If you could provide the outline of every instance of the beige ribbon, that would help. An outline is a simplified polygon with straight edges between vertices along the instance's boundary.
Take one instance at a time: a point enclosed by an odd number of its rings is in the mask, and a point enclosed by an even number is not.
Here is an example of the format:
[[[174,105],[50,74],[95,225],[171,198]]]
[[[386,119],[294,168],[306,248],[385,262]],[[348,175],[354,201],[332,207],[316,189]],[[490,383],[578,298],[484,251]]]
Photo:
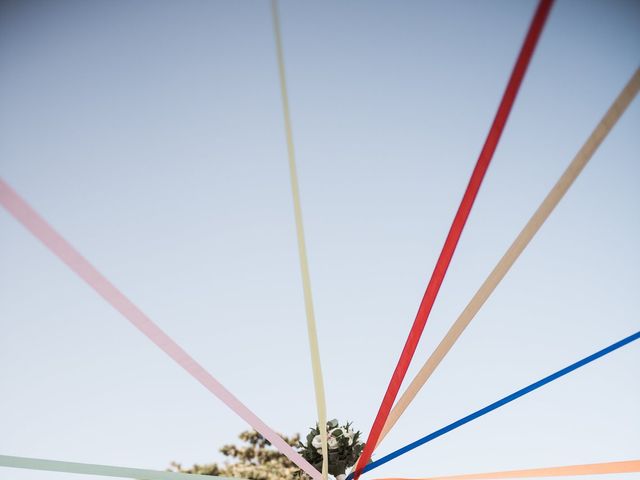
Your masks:
[[[328,447],[325,393],[321,365],[312,296],[303,225],[301,205],[298,182],[288,97],[278,9],[277,0],[272,0],[271,4],[275,38],[282,100],[291,184],[293,199],[296,230],[302,280],[312,367],[318,418],[319,428],[322,441],[322,453],[323,457],[322,474],[324,480],[328,478]]]
[[[391,412],[376,446],[380,444],[421,389],[489,297],[563,197],[617,121],[635,97],[640,87],[640,68],[634,74],[575,157],[512,244],[476,293],[398,401]]]
[[[640,460],[626,461],[555,467],[508,471],[498,472],[447,476],[431,477],[418,479],[386,478],[377,480],[468,480],[501,479],[528,478],[537,477],[572,476],[582,475],[613,474],[640,472]]]

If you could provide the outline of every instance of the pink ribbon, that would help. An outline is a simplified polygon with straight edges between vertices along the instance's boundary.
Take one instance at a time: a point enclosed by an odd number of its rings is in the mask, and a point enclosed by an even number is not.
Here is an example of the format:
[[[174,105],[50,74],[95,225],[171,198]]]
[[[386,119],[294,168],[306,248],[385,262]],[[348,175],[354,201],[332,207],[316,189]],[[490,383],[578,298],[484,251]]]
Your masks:
[[[162,330],[92,265],[68,242],[59,234],[12,189],[4,180],[0,178],[0,202],[13,216],[72,270],[155,344],[252,427],[272,443],[275,447],[314,479],[321,480],[321,474],[274,431],[261,420]]]

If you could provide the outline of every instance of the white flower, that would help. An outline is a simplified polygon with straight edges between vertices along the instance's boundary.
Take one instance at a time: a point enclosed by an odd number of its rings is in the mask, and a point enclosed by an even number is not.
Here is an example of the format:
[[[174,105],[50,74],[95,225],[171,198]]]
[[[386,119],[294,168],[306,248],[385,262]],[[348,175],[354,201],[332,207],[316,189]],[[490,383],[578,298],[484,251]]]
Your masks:
[[[354,431],[349,429],[346,434],[346,438],[348,439],[348,445],[350,446],[353,444],[355,432]]]
[[[312,442],[312,446],[317,449],[318,447],[319,449],[322,445],[322,439],[320,435],[316,435],[313,439]]]
[[[328,440],[328,445],[329,449],[334,449],[338,448],[338,440],[334,437],[329,437]]]

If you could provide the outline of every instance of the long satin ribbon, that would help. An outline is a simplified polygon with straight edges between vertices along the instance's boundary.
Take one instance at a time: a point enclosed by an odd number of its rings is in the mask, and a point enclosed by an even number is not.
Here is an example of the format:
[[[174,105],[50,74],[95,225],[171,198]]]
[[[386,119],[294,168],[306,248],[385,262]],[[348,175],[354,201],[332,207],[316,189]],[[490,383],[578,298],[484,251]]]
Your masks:
[[[426,290],[408,337],[392,376],[366,442],[363,452],[357,463],[356,471],[360,470],[369,460],[376,446],[410,364],[458,243],[474,202],[505,126],[509,115],[552,5],[552,0],[541,0],[532,21],[484,145],[477,161],[470,180],[450,229]]]
[[[0,203],[28,230],[72,270],[155,344],[252,427],[266,438],[281,452],[313,478],[319,480],[321,477],[318,471],[228,390],[172,339],[92,265],[66,240],[57,232],[10,187],[4,180],[0,178]]]
[[[378,479],[376,480],[488,480],[543,477],[615,474],[640,472],[640,460],[601,463],[577,465],[505,471],[497,472],[431,477],[414,479],[393,477]]]
[[[305,306],[307,327],[318,419],[318,423],[322,442],[321,446],[323,459],[322,466],[322,478],[326,480],[328,476],[328,449],[326,403],[317,332],[313,303],[311,284],[303,225],[302,212],[295,157],[291,119],[290,114],[280,25],[277,0],[272,0],[271,5],[281,92],[290,176],[290,180],[293,200],[297,240]]]
[[[567,168],[506,252],[483,283],[432,354],[424,364],[421,369],[393,408],[380,437],[379,443],[393,427],[409,405],[414,399],[443,359],[518,258],[571,186],[620,117],[635,97],[640,87],[640,69],[638,69],[621,92]]]
[[[231,477],[224,477],[151,470],[125,467],[69,462],[34,458],[0,455],[0,466],[4,467],[70,473],[113,477],[122,478],[129,478],[137,480],[202,480],[206,477],[208,479],[231,480]]]
[[[360,472],[355,472],[361,474],[374,469],[412,450],[468,423],[493,411],[525,395],[540,388],[545,385],[566,375],[630,343],[640,339],[640,331],[631,335],[554,373],[523,388],[501,399],[438,430],[415,441],[365,466]],[[351,480],[354,474],[352,472],[346,479]]]

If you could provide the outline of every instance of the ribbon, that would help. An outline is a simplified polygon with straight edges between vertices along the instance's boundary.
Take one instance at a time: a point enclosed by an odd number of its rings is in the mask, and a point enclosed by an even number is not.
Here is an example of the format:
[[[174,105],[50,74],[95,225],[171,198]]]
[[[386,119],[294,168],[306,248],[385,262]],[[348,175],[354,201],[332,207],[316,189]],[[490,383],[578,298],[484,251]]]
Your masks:
[[[640,460],[601,463],[541,468],[485,473],[431,477],[416,479],[411,479],[391,477],[377,480],[483,480],[524,478],[537,477],[573,476],[582,475],[591,475],[612,474],[640,472]]]
[[[360,470],[369,461],[376,446],[410,364],[458,243],[474,202],[499,141],[530,61],[552,5],[552,0],[541,0],[532,21],[486,140],[475,166],[470,180],[452,224],[420,305],[418,312],[375,419],[362,454],[357,464],[356,471]]]
[[[381,434],[378,445],[393,427],[409,405],[414,399],[443,359],[521,254],[561,200],[628,106],[634,99],[640,88],[640,69],[638,69],[629,81],[580,150],[501,259],[473,297],[432,354],[424,364],[394,407]]]
[[[640,338],[640,331],[631,335],[591,355],[517,391],[473,413],[413,442],[381,458],[366,465],[360,472],[355,472],[361,474],[374,469],[406,453],[468,423],[493,411],[519,398],[600,358]],[[352,472],[347,479],[350,480],[354,475]]]
[[[72,270],[147,337],[193,377],[268,440],[294,463],[316,480],[321,478],[317,470],[228,390],[161,329],[91,264],[66,240],[57,232],[10,187],[4,180],[0,178],[0,203],[28,230]]]
[[[328,446],[326,408],[324,385],[320,357],[319,348],[311,288],[311,284],[303,225],[302,213],[293,140],[292,125],[289,108],[282,42],[277,0],[272,0],[271,5],[275,38],[282,101],[291,185],[300,265],[307,324],[308,339],[309,343],[319,428],[322,444],[322,478],[326,480],[328,476]]]
[[[0,466],[14,468],[59,472],[125,478],[140,480],[203,480],[206,475],[180,473],[114,466],[59,461],[24,457],[10,456],[0,455]],[[207,476],[207,479],[211,479],[230,480],[232,477]]]

